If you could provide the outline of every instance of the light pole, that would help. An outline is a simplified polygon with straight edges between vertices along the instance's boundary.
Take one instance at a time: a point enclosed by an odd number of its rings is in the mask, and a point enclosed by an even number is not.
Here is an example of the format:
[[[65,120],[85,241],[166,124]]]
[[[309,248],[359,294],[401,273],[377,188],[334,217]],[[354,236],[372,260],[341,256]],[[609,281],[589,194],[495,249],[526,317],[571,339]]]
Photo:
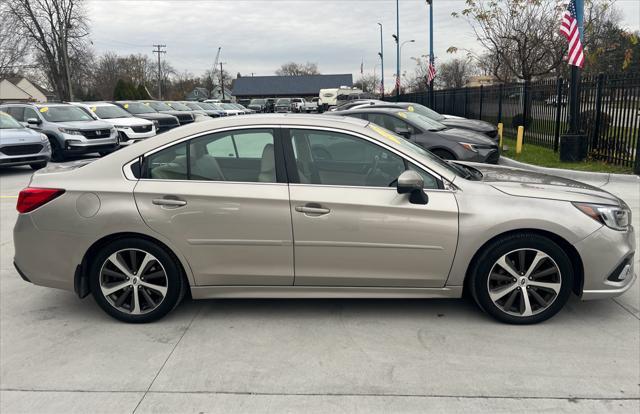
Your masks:
[[[429,6],[429,40],[430,49],[429,50],[429,66],[434,66],[434,57],[433,34],[433,0],[426,0]],[[429,83],[429,99],[430,107],[433,108],[434,106],[433,83],[433,78]]]
[[[400,100],[399,99],[400,91],[400,46],[399,23],[399,0],[396,0],[396,9],[397,25],[396,34],[393,36],[396,42],[397,61],[396,82],[395,81],[396,89],[396,101]]]
[[[401,60],[402,47],[403,48],[407,43],[414,43],[415,41],[413,38],[412,40],[408,40],[401,43],[400,48],[399,56],[399,60]],[[398,66],[398,80],[397,85],[399,90],[401,84],[400,69],[400,63]]]
[[[380,23],[376,23],[379,25],[380,29],[380,51],[378,54],[381,60],[381,86],[380,84],[381,92],[381,98],[384,99],[385,92],[384,85],[384,62],[383,41],[383,25]]]

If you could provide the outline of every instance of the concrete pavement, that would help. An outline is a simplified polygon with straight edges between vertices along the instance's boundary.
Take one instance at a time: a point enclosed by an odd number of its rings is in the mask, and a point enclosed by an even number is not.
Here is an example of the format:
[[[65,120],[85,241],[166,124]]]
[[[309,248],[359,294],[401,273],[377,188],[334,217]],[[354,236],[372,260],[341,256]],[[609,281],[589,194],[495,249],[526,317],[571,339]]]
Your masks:
[[[325,413],[426,412],[636,412],[640,407],[640,292],[639,283],[619,299],[585,303],[572,298],[566,309],[545,324],[521,327],[498,324],[481,313],[471,302],[460,300],[231,300],[187,301],[161,322],[148,325],[125,325],[106,316],[89,297],[81,301],[70,293],[34,286],[22,281],[12,267],[13,248],[11,231],[15,220],[15,194],[28,183],[29,169],[0,170],[0,413],[157,412]],[[635,227],[640,229],[640,192],[635,184],[607,181],[593,183],[621,196],[633,208]]]

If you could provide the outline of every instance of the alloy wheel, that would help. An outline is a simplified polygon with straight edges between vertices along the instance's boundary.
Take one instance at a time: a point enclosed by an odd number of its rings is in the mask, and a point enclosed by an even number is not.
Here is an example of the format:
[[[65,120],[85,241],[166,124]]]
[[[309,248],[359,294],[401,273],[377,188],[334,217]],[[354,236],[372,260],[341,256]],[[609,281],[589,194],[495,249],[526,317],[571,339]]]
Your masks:
[[[562,283],[562,278],[560,270],[556,262],[548,255],[540,250],[532,249],[517,249],[502,256],[496,261],[491,270],[487,282],[487,286],[490,298],[498,309],[510,315],[522,317],[527,317],[538,314],[549,308],[556,299],[561,289]]]
[[[158,259],[148,252],[138,249],[124,249],[111,254],[104,262],[101,268],[99,282],[102,293],[110,305],[123,313],[138,315],[150,312],[157,308],[166,297],[168,286],[168,279],[166,271]]]

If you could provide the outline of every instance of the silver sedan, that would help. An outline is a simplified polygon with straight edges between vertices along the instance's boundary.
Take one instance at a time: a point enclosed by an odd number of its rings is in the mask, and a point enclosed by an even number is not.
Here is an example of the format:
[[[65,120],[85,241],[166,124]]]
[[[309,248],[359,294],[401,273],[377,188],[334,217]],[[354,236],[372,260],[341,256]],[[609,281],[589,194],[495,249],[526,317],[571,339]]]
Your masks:
[[[80,298],[92,294],[99,306],[112,316],[125,322],[147,322],[159,319],[175,308],[189,290],[193,298],[457,298],[468,292],[484,312],[506,323],[525,324],[543,321],[558,313],[573,292],[584,300],[608,298],[624,293],[636,278],[633,268],[634,238],[629,209],[623,201],[605,191],[570,180],[503,167],[444,161],[386,129],[355,118],[307,115],[260,115],[217,119],[181,127],[94,161],[51,166],[35,174],[28,188],[20,193],[17,207],[20,214],[14,230],[15,266],[24,279],[38,285],[74,291]]]

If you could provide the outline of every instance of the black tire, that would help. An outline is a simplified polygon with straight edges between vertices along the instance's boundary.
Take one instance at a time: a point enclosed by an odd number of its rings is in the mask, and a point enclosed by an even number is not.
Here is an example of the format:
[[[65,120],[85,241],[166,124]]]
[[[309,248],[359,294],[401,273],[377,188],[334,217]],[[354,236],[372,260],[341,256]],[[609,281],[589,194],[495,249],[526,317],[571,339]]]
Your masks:
[[[568,300],[572,290],[574,275],[572,264],[565,251],[557,244],[549,238],[533,233],[523,233],[504,236],[492,242],[483,249],[472,265],[468,287],[475,301],[481,309],[499,321],[511,324],[535,324],[549,319],[561,310]],[[501,257],[515,251],[524,249],[537,250],[547,255],[559,269],[560,287],[552,302],[545,308],[530,316],[513,315],[504,311],[491,298],[489,292],[489,278],[494,265]],[[517,295],[522,295],[526,286],[520,286]],[[517,299],[522,301],[521,296]]]
[[[149,323],[160,319],[178,306],[185,294],[187,287],[187,283],[179,265],[173,255],[168,252],[163,248],[148,240],[135,238],[123,238],[115,241],[102,248],[95,257],[90,266],[89,282],[92,295],[99,306],[108,314],[114,318],[127,323]],[[102,293],[100,285],[100,274],[103,265],[112,254],[127,249],[137,249],[149,253],[155,257],[164,269],[167,277],[167,291],[161,303],[154,309],[146,313],[136,315],[124,312],[115,308]]]
[[[38,170],[43,168],[47,166],[47,162],[45,161],[41,162],[35,163],[30,164],[30,167],[34,170]]]
[[[431,152],[442,159],[447,160],[455,160],[457,159],[455,155],[449,151],[448,150],[440,149],[435,149],[431,151]]]
[[[59,145],[56,139],[52,137],[48,137],[51,149],[52,154],[51,155],[51,161],[58,162],[63,162],[66,160],[66,156],[64,152],[60,146]]]

